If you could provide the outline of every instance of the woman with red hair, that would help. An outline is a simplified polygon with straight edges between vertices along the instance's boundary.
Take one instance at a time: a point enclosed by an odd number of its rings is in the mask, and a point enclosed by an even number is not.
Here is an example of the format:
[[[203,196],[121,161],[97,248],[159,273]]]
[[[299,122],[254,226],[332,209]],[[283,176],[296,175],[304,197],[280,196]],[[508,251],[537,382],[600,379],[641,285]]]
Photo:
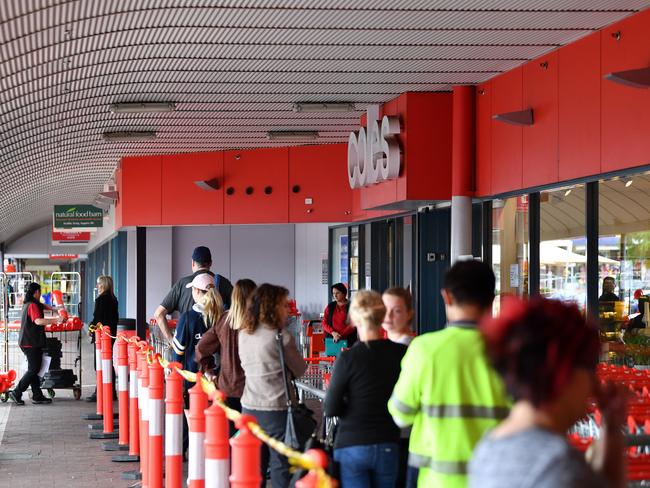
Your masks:
[[[478,444],[469,467],[469,486],[485,488],[513,486],[522,487],[624,487],[625,483],[623,456],[624,446],[621,427],[625,418],[625,399],[620,390],[611,385],[600,386],[595,374],[600,349],[598,327],[585,319],[577,307],[557,301],[534,298],[527,302],[511,299],[503,305],[501,315],[482,324],[481,328],[490,362],[502,377],[515,403],[508,417]],[[588,397],[595,397],[603,416],[603,424],[600,438],[594,444],[590,463],[569,445],[565,437],[568,429],[585,414]]]

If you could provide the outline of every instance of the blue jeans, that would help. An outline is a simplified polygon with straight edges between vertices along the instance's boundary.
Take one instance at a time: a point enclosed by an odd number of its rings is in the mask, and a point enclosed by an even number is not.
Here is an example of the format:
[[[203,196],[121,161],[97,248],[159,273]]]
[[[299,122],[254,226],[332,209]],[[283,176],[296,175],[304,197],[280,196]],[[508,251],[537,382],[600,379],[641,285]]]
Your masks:
[[[334,450],[334,459],[340,464],[340,476],[342,488],[394,488],[398,470],[398,456],[399,448],[397,443],[376,444],[353,446],[341,448]]]

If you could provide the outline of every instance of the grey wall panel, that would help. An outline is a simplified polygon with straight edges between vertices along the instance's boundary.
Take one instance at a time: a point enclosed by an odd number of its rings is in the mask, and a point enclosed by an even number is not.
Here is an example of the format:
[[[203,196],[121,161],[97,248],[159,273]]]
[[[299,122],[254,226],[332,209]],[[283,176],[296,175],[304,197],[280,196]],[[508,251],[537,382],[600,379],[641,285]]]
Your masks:
[[[295,231],[293,223],[284,225],[244,225],[231,227],[231,279],[233,283],[237,280],[243,278],[251,278],[259,284],[266,282],[283,286],[289,289],[292,296],[295,292]]]
[[[173,254],[172,259],[172,276],[174,282],[182,277],[191,273],[191,255],[194,248],[198,246],[207,246],[211,251],[213,262],[212,270],[229,278],[231,274],[230,263],[230,226],[186,226],[182,227],[174,227],[172,237]]]

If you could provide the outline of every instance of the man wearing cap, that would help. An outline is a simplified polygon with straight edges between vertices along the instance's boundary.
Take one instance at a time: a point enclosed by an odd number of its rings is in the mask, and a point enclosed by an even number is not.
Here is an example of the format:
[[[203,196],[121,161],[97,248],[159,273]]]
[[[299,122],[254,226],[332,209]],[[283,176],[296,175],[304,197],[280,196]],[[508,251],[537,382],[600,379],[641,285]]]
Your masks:
[[[194,249],[192,256],[192,274],[179,279],[172,287],[161,303],[157,308],[154,314],[157,324],[161,332],[170,344],[174,335],[169,330],[167,319],[167,315],[171,315],[175,310],[182,314],[193,309],[194,301],[192,294],[192,289],[187,287],[194,279],[199,274],[207,273],[213,276],[217,290],[221,296],[226,310],[230,305],[231,295],[233,287],[230,281],[222,275],[215,275],[210,269],[212,262],[211,252],[206,246],[199,246]]]

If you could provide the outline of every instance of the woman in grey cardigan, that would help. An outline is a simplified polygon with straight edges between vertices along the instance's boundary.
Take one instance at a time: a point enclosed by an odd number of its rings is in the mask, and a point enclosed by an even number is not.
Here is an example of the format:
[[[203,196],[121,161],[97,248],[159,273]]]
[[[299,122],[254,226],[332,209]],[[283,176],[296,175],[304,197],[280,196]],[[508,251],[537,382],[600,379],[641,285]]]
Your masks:
[[[262,284],[253,294],[248,304],[246,318],[239,339],[239,353],[246,380],[241,401],[243,413],[255,416],[261,427],[271,436],[282,440],[286,429],[287,407],[280,357],[276,337],[277,331],[285,327],[289,314],[288,289],[268,284]],[[290,478],[288,461],[285,457],[263,445],[261,467],[262,481],[261,486],[266,486],[265,475],[270,460],[272,487],[277,488],[285,488],[289,483]],[[292,335],[283,333],[284,358],[290,377],[296,378],[302,376],[306,369],[306,364],[298,352]]]

